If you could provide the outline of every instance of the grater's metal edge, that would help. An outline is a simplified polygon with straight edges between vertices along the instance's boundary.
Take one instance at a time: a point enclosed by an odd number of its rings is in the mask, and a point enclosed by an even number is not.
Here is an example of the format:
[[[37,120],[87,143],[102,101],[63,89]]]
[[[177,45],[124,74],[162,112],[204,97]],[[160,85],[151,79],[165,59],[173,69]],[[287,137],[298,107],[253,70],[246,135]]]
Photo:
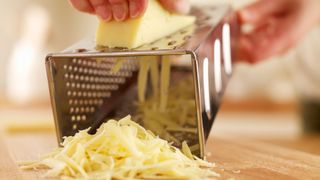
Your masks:
[[[162,55],[169,55],[167,54],[174,55],[181,55],[185,54],[191,51],[185,50],[146,50],[144,51],[130,51],[110,52],[98,52],[100,53],[95,52],[91,52],[73,53],[52,53],[48,55],[48,57],[59,58],[68,58],[72,57],[76,58],[87,57],[97,58],[102,57],[112,57],[131,56],[143,56]]]
[[[195,73],[193,73],[193,79],[194,83],[193,84],[194,88],[196,108],[197,116],[198,131],[201,131],[197,134],[199,135],[200,152],[200,156],[202,159],[205,155],[205,144],[206,140],[204,134],[203,124],[201,115],[200,106],[201,105],[200,100],[201,99],[199,95],[200,89],[199,85],[198,68],[198,62],[196,53],[192,51],[187,51],[187,55],[188,54],[191,56],[193,72],[197,72]]]
[[[60,140],[62,136],[59,130],[58,125],[58,121],[57,117],[58,117],[56,106],[57,108],[56,101],[55,96],[56,96],[55,92],[55,88],[53,80],[53,71],[52,67],[54,67],[55,66],[49,64],[52,64],[51,58],[51,54],[48,54],[45,59],[45,64],[47,76],[48,82],[49,91],[51,102],[52,111],[54,116],[55,129],[57,136],[56,135],[57,141],[60,147],[61,143]]]

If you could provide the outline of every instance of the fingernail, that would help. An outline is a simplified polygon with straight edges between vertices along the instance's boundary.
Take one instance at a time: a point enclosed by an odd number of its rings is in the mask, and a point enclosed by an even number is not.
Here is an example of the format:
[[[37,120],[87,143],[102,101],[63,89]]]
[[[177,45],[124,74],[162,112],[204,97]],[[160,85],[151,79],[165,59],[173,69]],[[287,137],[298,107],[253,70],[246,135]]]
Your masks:
[[[137,3],[135,2],[137,1],[131,1],[130,4],[130,8],[129,6],[130,10],[130,16],[131,18],[135,18],[139,16],[140,12],[139,14],[139,7]]]
[[[179,0],[178,2],[177,0],[176,8],[176,12],[182,14],[188,14],[190,10],[190,5],[188,1],[183,0]]]
[[[99,18],[103,20],[104,21],[110,21],[112,19],[112,15],[110,11],[110,9],[109,11],[106,7],[102,6],[98,6],[100,7],[97,7],[95,11]]]
[[[113,12],[113,16],[116,21],[121,21],[125,20],[127,12],[126,14],[126,12],[127,10],[124,4],[115,4],[117,5],[113,5],[112,8]]]

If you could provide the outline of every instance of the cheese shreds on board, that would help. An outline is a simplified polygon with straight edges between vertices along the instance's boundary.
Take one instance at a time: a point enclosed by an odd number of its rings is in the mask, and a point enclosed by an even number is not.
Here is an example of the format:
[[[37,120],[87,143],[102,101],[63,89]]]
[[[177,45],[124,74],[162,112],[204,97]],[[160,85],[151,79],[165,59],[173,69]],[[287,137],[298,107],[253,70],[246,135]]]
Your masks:
[[[147,43],[150,43],[175,32],[182,28],[187,27],[195,22],[195,17],[191,16],[181,15],[171,13],[162,7],[157,0],[149,0],[147,8],[145,13],[140,17],[133,19],[129,19],[123,22],[119,22],[115,21],[106,22],[100,21],[97,31],[96,36],[96,44],[113,48],[118,47],[135,48]]]
[[[132,121],[130,116],[127,116],[118,121],[114,120],[110,120],[105,123],[98,129],[96,134],[92,135],[88,134],[87,130],[83,130],[72,136],[66,137],[62,143],[62,147],[45,156],[38,161],[25,163],[20,164],[23,169],[48,169],[45,175],[47,177],[55,177],[85,179],[202,179],[218,177],[220,175],[211,170],[215,165],[191,155],[190,150],[187,144],[183,142],[183,152],[173,146],[167,141],[160,138],[136,123]]]

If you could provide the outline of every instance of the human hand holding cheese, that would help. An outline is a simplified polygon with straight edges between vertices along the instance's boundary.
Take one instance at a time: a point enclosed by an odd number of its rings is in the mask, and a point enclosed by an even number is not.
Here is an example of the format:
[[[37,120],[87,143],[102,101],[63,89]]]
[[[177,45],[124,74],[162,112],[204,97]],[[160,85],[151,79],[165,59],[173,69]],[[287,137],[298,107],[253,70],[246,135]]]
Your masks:
[[[105,21],[112,21],[110,20],[123,21],[132,18],[136,18],[144,14],[148,4],[148,0],[70,0],[71,4],[78,10],[84,12],[92,14],[96,14],[99,18]],[[180,14],[187,14],[190,8],[190,5],[188,0],[158,0],[164,8],[171,12],[179,13]]]
[[[179,30],[180,29],[192,24],[195,22],[195,16],[181,15],[167,11],[157,0],[149,0],[148,5],[145,12],[142,16],[133,19],[129,19],[123,22],[114,21],[106,22],[101,20],[98,27],[96,35],[96,45],[111,48],[130,48],[128,49],[136,48],[144,44],[150,43],[169,35]]]

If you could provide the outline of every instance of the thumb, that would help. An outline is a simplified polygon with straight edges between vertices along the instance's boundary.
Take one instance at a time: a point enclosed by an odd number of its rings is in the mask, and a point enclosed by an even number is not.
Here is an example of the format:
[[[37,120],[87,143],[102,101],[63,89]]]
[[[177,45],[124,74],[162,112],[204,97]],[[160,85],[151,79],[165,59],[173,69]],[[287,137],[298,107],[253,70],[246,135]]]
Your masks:
[[[169,11],[175,13],[183,14],[187,14],[190,10],[190,4],[189,0],[158,0],[162,5],[165,8]]]

